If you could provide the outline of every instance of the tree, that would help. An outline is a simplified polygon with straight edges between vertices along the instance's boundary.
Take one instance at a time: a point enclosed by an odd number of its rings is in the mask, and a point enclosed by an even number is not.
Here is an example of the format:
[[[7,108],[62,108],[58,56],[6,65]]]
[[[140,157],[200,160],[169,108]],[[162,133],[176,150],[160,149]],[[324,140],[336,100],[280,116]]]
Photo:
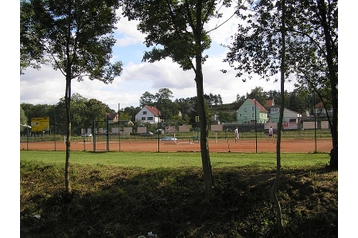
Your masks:
[[[71,130],[72,132],[70,111],[71,99],[71,82],[74,78],[81,82],[85,78],[92,80],[99,80],[107,84],[112,82],[116,76],[120,76],[122,69],[122,62],[111,63],[112,49],[115,42],[114,35],[114,25],[118,20],[115,10],[120,6],[117,0],[86,0],[82,1],[68,0],[31,0],[27,1],[23,0],[20,4],[20,17],[21,21],[20,26],[20,47],[21,59],[25,58],[34,63],[45,60],[52,64],[53,68],[60,71],[64,75],[66,84],[65,89],[66,121],[67,126],[66,137],[65,185],[65,198],[69,200],[72,196],[69,175],[70,152]],[[22,64],[21,66],[27,66],[31,64]],[[37,51],[33,54],[32,49]]]
[[[151,94],[151,93],[147,91],[145,92],[144,92],[140,98],[139,103],[140,107],[142,108],[147,105],[148,106],[155,106],[156,101],[155,99],[155,95]]]
[[[251,90],[251,91],[252,92],[245,97],[253,99],[255,98],[262,106],[266,105],[266,100],[268,97],[266,92],[264,92],[263,88],[260,86],[258,86]]]
[[[218,114],[220,122],[225,123],[227,123],[234,122],[236,118],[235,119],[235,114],[228,114],[230,113],[220,111]]]
[[[298,83],[296,86],[305,91],[314,91],[325,104],[326,109],[332,105],[333,113],[332,119],[327,115],[330,124],[332,139],[332,146],[330,164],[333,168],[338,168],[338,0],[308,0],[304,1],[294,0],[286,0],[287,9],[286,16],[286,67],[285,71],[287,75],[295,72]],[[268,5],[269,6],[260,10],[260,17],[256,20],[252,20],[250,14],[241,13],[240,15],[248,23],[247,26],[240,25],[234,41],[226,60],[233,67],[238,70],[237,76],[247,78],[252,78],[251,73],[255,72],[267,80],[276,75],[279,69],[278,58],[278,48],[280,44],[279,40],[276,36],[278,23],[271,20],[270,11],[275,5],[279,5],[281,1],[275,1],[273,5],[268,1],[253,1],[250,10],[257,11],[258,6]],[[270,71],[264,70],[269,67]]]
[[[296,61],[295,68],[297,75],[299,86],[307,90],[315,92],[323,103],[326,109],[331,106],[333,110],[332,120],[327,113],[331,130],[332,140],[332,146],[330,162],[330,167],[338,169],[338,0],[311,0],[301,1],[295,0],[292,14],[295,24],[290,30],[298,36],[300,40],[294,45],[296,54]]]
[[[211,194],[213,184],[211,166],[208,143],[208,128],[207,113],[204,99],[203,78],[202,65],[206,59],[203,55],[203,51],[209,48],[211,41],[208,32],[204,29],[204,25],[210,19],[219,15],[215,10],[216,5],[218,1],[212,0],[205,1],[201,0],[194,1],[190,0],[179,1],[173,0],[152,0],[142,1],[124,0],[123,9],[123,13],[130,20],[139,20],[138,28],[141,32],[146,34],[145,43],[147,47],[152,47],[150,51],[144,53],[143,61],[154,62],[169,57],[175,62],[178,63],[183,70],[193,70],[195,74],[195,80],[197,92],[198,104],[198,115],[200,118],[200,139],[201,155],[204,175],[205,191],[207,195]],[[230,1],[220,1],[223,5],[228,6]]]
[[[281,175],[281,139],[283,118],[284,106],[285,99],[284,94],[281,94],[281,98],[282,104],[280,108],[280,112],[278,126],[277,140],[276,151],[276,176],[273,184],[271,188],[271,198],[275,206],[276,215],[276,219],[279,235],[281,238],[283,229],[282,214],[281,206],[280,204],[277,195],[278,186]],[[280,30],[281,38],[280,63],[280,74],[281,78],[280,83],[281,92],[285,92],[284,87],[286,71],[286,18],[286,11],[285,0],[283,0],[276,6],[281,13],[281,19]]]
[[[178,116],[179,111],[176,105],[176,104],[171,101],[171,98],[173,98],[173,94],[172,91],[167,88],[161,88],[155,95],[156,105],[159,110],[161,113],[161,117],[164,121],[169,122],[169,120],[175,120],[174,117]]]
[[[294,91],[289,94],[289,96],[287,106],[288,109],[298,112],[302,114],[305,110],[306,109],[305,105],[305,101],[304,101],[306,93],[304,91],[300,91],[296,89]],[[286,102],[286,99],[285,100]]]
[[[129,107],[124,108],[123,112],[124,110],[124,114],[125,113],[129,115],[130,115],[130,118],[129,119],[133,122],[135,122],[135,115],[142,109],[139,107],[133,108],[135,107],[131,106]],[[122,119],[125,119],[121,117],[123,116],[121,116],[119,117]]]
[[[96,99],[90,99],[86,104],[86,119],[85,123],[87,126],[93,124],[93,121],[104,121],[106,117],[106,113],[108,113],[112,112],[112,109],[109,108],[108,105],[107,105],[100,101]]]
[[[280,113],[278,125],[278,129],[276,151],[276,176],[273,184],[271,188],[271,198],[275,206],[276,217],[279,233],[281,236],[282,228],[282,211],[276,194],[278,187],[281,174],[281,153],[280,149],[281,141],[281,134],[283,118],[283,112],[285,104],[284,86],[285,80],[293,71],[290,59],[293,54],[292,49],[286,46],[291,45],[294,38],[287,33],[287,18],[291,13],[287,13],[285,0],[277,1],[264,1],[252,1],[250,7],[251,14],[239,14],[247,24],[239,25],[238,32],[235,36],[226,60],[233,67],[238,71],[237,76],[240,77],[246,74],[249,79],[252,78],[251,73],[257,74],[263,79],[269,80],[272,76],[280,75],[281,101]]]

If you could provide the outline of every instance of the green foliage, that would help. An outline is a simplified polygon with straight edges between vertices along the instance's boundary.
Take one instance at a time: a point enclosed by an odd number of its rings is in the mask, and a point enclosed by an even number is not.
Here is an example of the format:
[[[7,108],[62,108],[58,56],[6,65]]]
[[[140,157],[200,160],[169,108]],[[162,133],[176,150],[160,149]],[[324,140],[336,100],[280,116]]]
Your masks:
[[[117,21],[115,10],[118,6],[118,1],[105,0],[97,1],[86,0],[79,3],[73,0],[69,1],[52,1],[33,0],[31,1],[22,1],[20,7],[20,39],[21,43],[20,48],[21,56],[31,62],[21,64],[25,67],[34,61],[37,62],[48,58],[52,63],[54,69],[60,70],[63,75],[69,79],[75,79],[82,80],[85,74],[90,80],[97,79],[107,83],[112,82],[114,77],[120,75],[122,68],[122,62],[110,63],[112,48],[115,42],[113,35],[114,25]]]
[[[143,61],[154,62],[169,57],[179,64],[185,70],[195,69],[191,60],[196,56],[198,47],[201,54],[204,50],[209,48],[211,40],[208,34],[201,29],[197,29],[197,22],[200,21],[200,25],[206,23],[213,15],[214,11],[215,1],[187,1],[182,2],[174,1],[135,1],[127,0],[123,2],[123,14],[130,20],[139,20],[138,29],[143,33],[147,34],[145,44],[148,48],[151,47],[150,51],[144,53]],[[202,4],[200,19],[197,19],[196,9],[198,9],[199,2]],[[197,43],[198,37],[201,37],[200,47]],[[205,62],[205,56],[201,61]]]
[[[79,1],[73,0],[29,0],[31,1],[20,1],[20,61],[21,71],[33,62],[36,64],[40,61],[49,60],[55,70],[59,70],[65,76],[65,114],[59,115],[65,115],[66,149],[65,178],[65,187],[67,194],[71,194],[71,189],[68,177],[69,177],[70,142],[72,130],[71,121],[81,120],[80,117],[71,118],[71,81],[74,79],[81,81],[86,77],[91,80],[97,79],[105,83],[111,83],[122,71],[122,62],[111,62],[112,52],[112,48],[115,43],[114,34],[115,24],[118,20],[116,13],[116,9],[120,6],[117,0],[100,0],[96,1],[90,0]]]
[[[236,14],[243,20],[238,26],[238,32],[234,36],[225,60],[229,65],[237,71],[237,76],[244,81],[251,79],[253,74],[257,74],[263,79],[269,80],[276,77],[280,71],[280,64],[284,61],[284,67],[281,71],[284,72],[285,80],[290,81],[290,75],[295,75],[297,82],[296,86],[298,90],[317,94],[326,109],[332,107],[333,113],[329,121],[332,129],[332,135],[334,151],[334,164],[338,167],[338,39],[338,1],[321,0],[317,1],[304,1],[289,0],[285,1],[251,1]],[[293,110],[300,111],[302,107],[293,93],[288,101]],[[283,46],[285,50],[284,60],[280,58]],[[281,31],[285,32],[285,39],[281,35]],[[280,22],[281,20],[285,22],[283,26]],[[285,14],[280,14],[284,10]]]
[[[99,121],[105,120],[106,113],[114,112],[109,106],[100,101],[96,99],[88,99],[84,97],[77,93],[74,93],[72,96],[70,113],[72,122],[72,132],[76,135],[81,135],[81,128],[91,128],[94,120]],[[47,116],[50,117],[50,125],[52,133],[56,129],[55,133],[60,134],[65,134],[66,130],[66,114],[65,97],[59,99],[59,101],[56,105],[52,105],[40,104],[35,105],[24,103],[20,105],[24,110],[28,117],[28,121],[35,117],[43,117]],[[122,119],[126,119],[123,117],[126,115],[122,115]]]

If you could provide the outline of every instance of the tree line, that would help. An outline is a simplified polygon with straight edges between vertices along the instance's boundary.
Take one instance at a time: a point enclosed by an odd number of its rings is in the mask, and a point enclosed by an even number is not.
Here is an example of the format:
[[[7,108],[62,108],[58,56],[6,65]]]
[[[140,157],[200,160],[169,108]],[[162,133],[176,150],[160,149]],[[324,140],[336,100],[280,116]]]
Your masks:
[[[126,107],[121,110],[119,119],[123,121],[132,121],[136,127],[141,123],[135,121],[135,116],[145,105],[157,107],[161,112],[161,118],[165,124],[175,126],[186,124],[194,126],[198,126],[194,116],[197,116],[197,97],[180,98],[173,100],[173,92],[167,88],[161,88],[154,95],[148,91],[143,93],[139,100],[139,106],[135,107],[131,106]],[[254,98],[264,106],[268,98],[273,99],[276,105],[280,105],[280,92],[274,90],[264,91],[262,87],[255,87],[251,92],[241,96],[238,93],[236,101],[227,104],[223,104],[220,94],[205,94],[205,102],[208,106],[209,112],[209,116],[216,114],[220,122],[225,123],[236,122],[236,115],[235,111],[242,105],[247,98]],[[108,105],[101,101],[93,98],[89,99],[84,97],[77,93],[73,93],[71,103],[71,110],[72,132],[76,135],[81,135],[81,128],[91,128],[93,121],[105,121],[107,113],[119,113],[115,110],[110,108]],[[20,103],[20,125],[30,125],[31,118],[42,117],[50,117],[50,131],[46,133],[65,134],[66,130],[65,108],[65,99],[62,97],[56,105]],[[304,115],[306,111],[312,112],[314,104],[314,96],[306,91],[301,91],[295,90],[291,92],[284,91],[284,96],[286,99],[285,108],[298,112]],[[20,132],[25,133],[26,131],[25,126],[20,126]]]

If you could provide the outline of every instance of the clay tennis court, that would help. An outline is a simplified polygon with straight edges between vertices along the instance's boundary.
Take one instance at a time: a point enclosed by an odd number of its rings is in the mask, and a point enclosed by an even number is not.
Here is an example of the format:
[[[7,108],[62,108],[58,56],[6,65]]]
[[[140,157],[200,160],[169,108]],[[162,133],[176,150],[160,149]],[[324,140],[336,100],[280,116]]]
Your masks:
[[[160,152],[189,152],[200,151],[200,144],[193,142],[177,140],[176,142],[172,141],[160,141],[158,146],[158,140],[126,140],[119,143],[116,141],[109,141],[109,151],[146,152],[158,152],[158,148]],[[256,149],[258,153],[268,152],[275,153],[276,151],[276,141],[269,141],[265,139],[258,139],[256,144],[256,139],[250,140],[240,140],[239,143],[234,143],[234,140],[225,141],[227,140],[211,140],[209,142],[209,152],[235,152],[256,153]],[[287,139],[281,141],[281,152],[286,153],[290,152],[295,153],[324,152],[329,153],[332,147],[331,139]],[[49,142],[20,142],[20,150],[50,150],[65,151],[65,145],[63,141]],[[94,151],[93,142],[72,141],[70,146],[71,151]],[[96,143],[96,151],[107,151],[107,143],[104,141]]]

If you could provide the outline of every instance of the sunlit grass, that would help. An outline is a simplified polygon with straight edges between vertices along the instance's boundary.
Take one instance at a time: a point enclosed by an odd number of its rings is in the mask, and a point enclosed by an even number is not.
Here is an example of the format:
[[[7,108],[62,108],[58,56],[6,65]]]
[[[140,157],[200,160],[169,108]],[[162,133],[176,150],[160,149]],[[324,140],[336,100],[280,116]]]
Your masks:
[[[159,153],[153,152],[107,152],[99,153],[76,151],[72,151],[70,155],[70,164],[97,165],[108,165],[126,167],[153,168],[175,168],[186,167],[197,168],[202,167],[200,152],[163,152]],[[276,168],[276,153],[270,153],[210,153],[211,164],[213,168],[236,167],[248,166],[267,169],[272,168]],[[316,166],[323,166],[327,164],[329,160],[329,155],[325,153],[283,153],[281,156],[281,167],[291,167],[289,168]],[[49,164],[64,164],[65,158],[65,151],[20,151],[20,157],[21,161],[37,161]]]

